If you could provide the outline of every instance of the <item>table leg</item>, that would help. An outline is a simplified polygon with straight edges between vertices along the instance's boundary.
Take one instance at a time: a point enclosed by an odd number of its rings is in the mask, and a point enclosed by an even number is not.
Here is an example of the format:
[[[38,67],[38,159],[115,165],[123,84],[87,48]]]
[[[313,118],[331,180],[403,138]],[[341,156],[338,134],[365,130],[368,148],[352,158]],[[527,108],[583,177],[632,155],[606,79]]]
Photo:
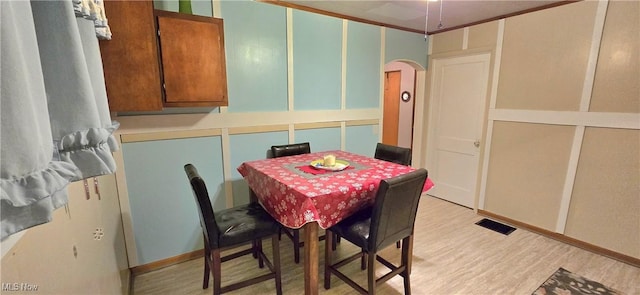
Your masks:
[[[309,222],[304,227],[304,264],[305,286],[305,295],[318,295],[318,263],[319,259],[318,240],[318,222]]]

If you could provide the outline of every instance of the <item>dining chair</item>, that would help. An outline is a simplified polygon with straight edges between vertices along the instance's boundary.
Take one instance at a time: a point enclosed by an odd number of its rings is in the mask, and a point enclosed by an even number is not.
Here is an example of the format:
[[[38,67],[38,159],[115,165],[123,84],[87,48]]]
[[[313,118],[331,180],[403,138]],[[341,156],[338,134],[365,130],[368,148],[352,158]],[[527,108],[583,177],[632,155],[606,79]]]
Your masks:
[[[271,146],[271,156],[274,158],[297,155],[310,153],[311,151],[309,142],[305,142],[303,143],[298,143],[282,145],[277,145]],[[300,259],[300,248],[304,245],[300,241],[300,230],[296,229],[282,228],[281,232],[282,231],[291,239],[293,243],[294,255],[294,259],[295,263],[299,263]]]
[[[377,143],[375,151],[374,158],[403,165],[407,166],[411,165],[412,152],[410,148],[407,148],[396,146],[381,143]]]
[[[251,203],[219,211],[214,213],[206,186],[194,165],[186,164],[184,168],[191,186],[197,204],[204,240],[204,268],[203,289],[208,289],[210,273],[213,275],[214,285],[213,295],[217,295],[271,279],[275,279],[276,291],[278,295],[282,294],[280,254],[278,233],[281,225],[275,220],[257,203]],[[221,286],[221,263],[243,256],[254,253],[254,249],[257,250],[259,268],[263,268],[265,263],[271,272],[255,277],[225,286]],[[272,242],[273,264],[265,255],[262,248],[262,238],[271,237]],[[255,243],[256,246],[221,257],[221,251],[234,248],[249,243]]]
[[[332,235],[327,234],[325,241],[325,258],[324,289],[330,289],[331,274],[335,275],[362,294],[375,294],[375,288],[396,275],[402,276],[404,280],[404,294],[411,294],[410,281],[410,271],[413,252],[412,243],[415,220],[421,193],[428,174],[426,170],[422,168],[412,172],[381,181],[373,205],[350,216],[328,229],[332,233],[338,234],[343,238],[359,247],[363,250],[336,263],[332,263]],[[367,256],[367,263],[362,265],[363,269],[367,269],[368,287],[366,290],[337,269],[359,258],[363,259]],[[376,253],[399,240],[403,240],[400,266],[396,266]],[[379,278],[375,277],[376,260],[392,270]]]
[[[402,147],[385,144],[381,143],[377,143],[375,151],[374,158],[407,166],[411,165],[412,153],[411,149]],[[399,240],[396,244],[397,249],[401,247],[401,243]]]
[[[303,143],[298,143],[282,145],[277,145],[271,146],[271,150],[273,158],[303,154],[307,154],[311,152],[310,147],[310,142],[305,142]]]

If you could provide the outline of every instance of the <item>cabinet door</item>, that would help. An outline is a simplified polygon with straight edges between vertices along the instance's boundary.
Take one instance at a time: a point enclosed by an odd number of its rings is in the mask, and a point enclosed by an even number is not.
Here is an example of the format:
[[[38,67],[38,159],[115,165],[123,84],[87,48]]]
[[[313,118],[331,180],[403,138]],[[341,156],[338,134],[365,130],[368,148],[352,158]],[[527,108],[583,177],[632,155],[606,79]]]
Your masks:
[[[164,105],[170,107],[193,106],[227,106],[227,88],[222,19],[211,18],[156,10],[156,14],[158,18],[159,40],[161,51],[161,58],[164,88]]]
[[[152,1],[105,1],[104,4],[106,12],[109,17],[109,23],[112,33],[112,40],[100,41],[106,87],[110,110],[114,112],[123,111],[157,111],[162,110],[161,91],[158,56],[158,51]]]

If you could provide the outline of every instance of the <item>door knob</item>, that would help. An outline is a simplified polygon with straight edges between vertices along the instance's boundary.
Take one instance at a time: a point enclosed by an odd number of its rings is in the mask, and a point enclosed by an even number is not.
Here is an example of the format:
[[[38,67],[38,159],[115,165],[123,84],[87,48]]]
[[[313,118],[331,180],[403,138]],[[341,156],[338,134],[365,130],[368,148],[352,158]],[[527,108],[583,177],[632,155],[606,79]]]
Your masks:
[[[474,146],[477,147],[481,146],[480,145],[480,141],[478,140],[477,140],[474,142]]]

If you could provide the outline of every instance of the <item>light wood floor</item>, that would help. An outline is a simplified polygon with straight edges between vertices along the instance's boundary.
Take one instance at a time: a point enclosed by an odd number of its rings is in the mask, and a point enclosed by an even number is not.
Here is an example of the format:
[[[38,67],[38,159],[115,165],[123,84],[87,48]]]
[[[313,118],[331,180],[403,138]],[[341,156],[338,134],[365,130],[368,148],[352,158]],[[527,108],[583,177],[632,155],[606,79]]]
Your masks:
[[[422,197],[416,223],[413,265],[411,283],[413,294],[530,294],[555,271],[560,267],[609,286],[629,295],[640,294],[640,268],[636,267],[520,229],[506,236],[475,225],[482,218],[469,209],[432,197]],[[203,262],[200,258],[134,277],[133,294],[211,294],[213,289],[202,290]],[[281,243],[283,294],[303,294],[303,264],[293,264],[291,240],[283,236]],[[257,262],[250,256],[222,264],[223,285],[236,281],[238,277],[245,277],[258,273]],[[324,242],[320,242],[319,294],[358,294],[341,280],[332,275],[332,289],[325,290],[322,284],[323,272]],[[275,282],[271,280],[236,291],[229,294],[274,294]],[[379,294],[403,294],[402,278],[395,277],[377,289]],[[340,269],[361,281],[361,285],[366,286],[366,271],[360,271],[359,262],[356,261]],[[334,257],[344,257],[359,250],[344,240],[339,245]],[[383,250],[382,256],[398,263],[400,250],[394,246]],[[271,258],[270,241],[264,240],[266,254]],[[388,270],[379,263],[376,270],[379,275]]]

